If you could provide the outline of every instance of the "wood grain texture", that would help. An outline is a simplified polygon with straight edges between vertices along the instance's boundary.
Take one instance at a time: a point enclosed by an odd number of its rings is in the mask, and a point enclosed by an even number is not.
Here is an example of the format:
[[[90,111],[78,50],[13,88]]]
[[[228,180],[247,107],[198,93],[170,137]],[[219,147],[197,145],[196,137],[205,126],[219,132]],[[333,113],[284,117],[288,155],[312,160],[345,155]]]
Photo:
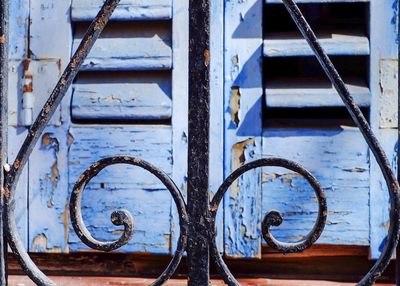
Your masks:
[[[366,2],[370,2],[370,0],[299,0],[295,2],[298,3],[349,3]],[[264,0],[267,2],[265,3],[276,4],[281,4],[282,2],[282,0]]]
[[[139,20],[172,19],[172,0],[122,0],[111,18],[113,20]],[[102,0],[73,0],[72,3],[71,16],[73,21],[92,21],[100,9],[103,2]]]
[[[210,198],[215,193],[222,182],[224,178],[224,119],[222,115],[224,107],[224,100],[223,96],[224,90],[224,74],[223,65],[224,58],[218,55],[223,55],[224,51],[224,38],[220,36],[224,33],[224,1],[211,1],[210,22],[211,27],[210,32],[211,37],[210,42],[210,52],[211,56],[210,69],[210,148],[210,176]],[[217,214],[217,245],[222,253],[224,250],[224,223],[223,219],[224,215],[223,206],[223,202]]]
[[[82,66],[82,70],[163,70],[172,68],[171,33],[171,27],[169,22],[136,22],[132,25],[128,25],[124,22],[111,22],[105,29]],[[73,50],[76,50],[80,42],[87,27],[88,26],[82,24],[77,26],[73,43]]]
[[[369,55],[370,51],[368,37],[364,34],[360,32],[349,31],[340,32],[318,33],[317,36],[322,46],[329,55],[346,55],[350,56],[357,55]],[[299,38],[297,34],[283,33],[273,33],[264,40],[264,56],[269,57],[280,57],[303,56],[314,56],[313,52],[304,38]]]
[[[28,245],[28,181],[28,168],[26,168],[21,175],[18,184],[17,184],[15,200],[16,200],[16,208],[15,212],[18,232],[25,247],[29,246]],[[26,128],[18,128],[9,126],[8,131],[8,162],[13,162],[21,145],[27,134]]]
[[[93,120],[106,122],[110,120],[159,120],[170,119],[172,115],[172,96],[171,77],[169,72],[155,72],[137,73],[108,73],[84,74],[75,82],[71,106],[72,120]]]
[[[325,229],[318,243],[323,243],[345,245],[369,245],[369,162],[367,145],[356,128],[346,129],[318,130],[292,129],[265,130],[263,140],[263,155],[267,157],[276,156],[290,159],[303,165],[319,180],[327,196],[328,210],[328,217]],[[305,179],[297,174],[281,168],[263,168],[263,214],[275,209],[282,213],[284,218],[284,223],[273,231],[274,235],[282,241],[297,241],[309,232],[316,220],[318,209],[314,192]]]
[[[172,85],[172,127],[172,135],[173,161],[172,170],[173,179],[185,198],[187,197],[188,144],[188,85],[189,65],[188,61],[189,37],[189,29],[188,25],[189,19],[189,1],[174,1],[173,10],[172,30],[173,52]],[[172,251],[176,251],[176,246],[180,235],[179,216],[175,204],[172,204],[171,213]]]
[[[387,98],[389,93],[393,98],[391,105],[396,105],[394,98],[398,96],[398,88],[396,80],[391,78],[395,72],[394,70],[384,70],[388,67],[383,63],[394,62],[398,61],[398,6],[396,1],[388,0],[378,2],[371,1],[371,16],[370,20],[371,24],[370,38],[371,42],[370,70],[371,106],[371,114],[370,119],[373,130],[377,133],[378,137],[387,153],[393,168],[397,165],[398,132],[388,124],[387,115],[391,108],[387,106],[388,102]],[[372,258],[378,258],[385,244],[388,229],[389,213],[389,198],[387,189],[381,173],[375,160],[371,153],[371,177],[370,186],[371,190],[370,203],[370,218],[371,254]],[[395,68],[395,64],[391,64],[389,69]]]
[[[50,277],[58,284],[56,285],[65,286],[70,285],[72,279],[74,281],[74,285],[79,286],[107,286],[112,285],[141,286],[147,286],[154,280],[147,278],[119,278],[97,277],[69,277],[65,276],[63,277]],[[284,280],[280,280],[259,278],[257,279],[238,279],[239,285],[248,286],[312,286],[316,285],[323,286],[349,286],[355,284],[353,283],[322,281],[318,281]],[[30,282],[28,278],[19,276],[10,276],[10,283],[21,286],[34,286],[34,282]],[[187,279],[172,279],[164,285],[172,285],[176,286],[181,285],[187,285]],[[226,284],[222,281],[213,279],[215,280],[210,281],[210,286],[222,286]],[[390,285],[388,284],[379,284],[378,282],[377,286]]]
[[[29,234],[28,251],[37,252],[68,252],[68,214],[66,210],[68,195],[68,168],[67,163],[68,159],[69,137],[68,131],[70,120],[70,91],[68,91],[53,119],[42,135],[29,160],[29,191],[28,196],[29,210]],[[70,60],[72,45],[72,29],[70,19],[70,13],[71,1],[38,0],[31,3],[30,8],[30,30],[29,49],[31,53],[31,65],[34,72],[33,79],[33,90],[35,100],[34,111],[36,115],[54,87],[58,77]]]
[[[262,22],[263,0],[252,0],[250,1],[227,1],[225,7],[225,22],[225,69],[224,119],[225,123],[224,148],[224,176],[226,177],[241,165],[258,158],[261,154],[263,85],[261,60],[262,58]],[[257,169],[243,175],[236,185],[235,183],[225,197],[224,204],[224,215],[225,231],[224,236],[226,256],[243,257],[260,257],[261,253],[260,225],[261,213],[261,170]]]
[[[317,80],[309,78],[297,81],[292,79],[288,80],[269,80],[266,82],[265,97],[266,107],[273,107],[300,108],[311,107],[333,107],[344,106],[343,102],[332,85],[332,84],[326,81]],[[355,101],[360,107],[370,107],[371,95],[367,82],[361,79],[352,79],[347,82],[347,86]]]
[[[9,25],[10,32],[9,37],[9,60],[20,60],[24,59],[27,55],[27,43],[29,20],[29,8],[30,0],[17,0],[15,1],[10,1],[9,14],[10,14]]]
[[[237,278],[253,278],[262,277],[272,279],[315,280],[345,281],[355,283],[371,267],[373,262],[368,259],[368,247],[339,246],[333,248],[326,246],[314,246],[302,254],[274,254],[270,252],[263,252],[264,259],[225,259],[230,269]],[[145,277],[149,279],[156,277],[163,271],[171,257],[167,255],[158,255],[119,253],[82,253],[52,254],[34,253],[31,257],[46,274],[54,276],[91,276],[114,277]],[[10,274],[23,275],[18,264],[13,257],[9,255]],[[380,282],[392,282],[394,278],[394,263],[391,263]],[[186,279],[187,275],[185,256],[176,273],[175,278]],[[217,271],[213,266],[211,272],[212,278],[219,278]],[[81,267],[84,262],[86,267]]]
[[[96,177],[92,180],[83,196],[83,217],[90,232],[99,239],[116,239],[119,235],[119,230],[110,223],[110,216],[113,211],[121,209],[129,210],[134,218],[134,232],[133,239],[124,247],[118,251],[162,253],[169,253],[171,229],[170,223],[171,196],[161,183],[149,173],[134,167],[122,165],[115,165],[105,169]],[[70,149],[68,165],[69,171],[69,184],[71,188],[82,172],[93,163],[101,158],[118,155],[136,156],[152,163],[165,172],[171,175],[172,171],[172,131],[170,126],[89,126],[75,126],[70,129],[70,133],[73,138],[73,142]],[[71,230],[69,238],[69,246],[71,251],[87,249]]]

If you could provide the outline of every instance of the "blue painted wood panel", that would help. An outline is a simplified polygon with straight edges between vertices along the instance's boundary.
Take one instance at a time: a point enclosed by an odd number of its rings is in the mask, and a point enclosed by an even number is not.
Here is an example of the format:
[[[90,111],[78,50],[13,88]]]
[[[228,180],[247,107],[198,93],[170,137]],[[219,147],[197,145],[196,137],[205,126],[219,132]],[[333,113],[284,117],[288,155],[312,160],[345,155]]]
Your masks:
[[[105,169],[98,176],[92,180],[83,196],[83,217],[90,232],[97,238],[102,240],[119,238],[120,232],[110,221],[110,216],[113,211],[121,209],[129,210],[134,218],[134,232],[133,239],[119,251],[162,253],[169,253],[171,237],[171,195],[159,181],[146,171],[142,171],[138,168],[124,165],[116,165]],[[68,162],[70,191],[82,171],[101,158],[118,155],[137,156],[152,163],[170,175],[172,171],[172,130],[170,126],[73,126],[70,130],[73,142],[70,148]],[[76,251],[88,248],[75,236],[72,229],[69,238],[70,251]]]
[[[130,25],[126,25],[126,22],[111,22],[105,29],[89,54],[82,67],[82,70],[158,70],[170,69],[172,66],[172,53],[171,26],[169,22],[136,22]],[[73,50],[76,50],[86,30],[87,25],[78,25],[75,32],[75,38],[73,42]]]
[[[225,19],[230,19],[225,21],[225,34],[224,105],[223,111],[224,124],[224,176],[226,177],[244,163],[257,159],[261,155],[262,117],[263,96],[262,75],[262,22],[263,0],[252,0],[248,1],[225,1]],[[247,173],[236,183],[226,195],[224,201],[224,215],[225,231],[224,236],[225,254],[234,257],[261,257],[260,219],[261,205],[261,185],[260,176],[262,171],[258,169]]]
[[[281,157],[296,161],[304,166],[319,180],[327,196],[328,212],[327,224],[324,232],[318,243],[346,245],[369,245],[369,160],[368,147],[361,134],[356,128],[320,129],[273,129],[264,131],[263,144],[263,157]],[[306,235],[312,228],[318,214],[318,207],[315,194],[305,179],[300,175],[281,168],[263,168],[262,180],[263,188],[263,206],[262,213],[266,214],[273,208],[283,213],[284,223],[273,231],[274,235],[282,241],[296,241]]]
[[[329,55],[346,55],[350,56],[357,55],[369,55],[370,52],[369,41],[368,37],[363,33],[357,31],[331,32],[327,33],[317,33],[317,37],[318,37],[322,46]],[[264,56],[269,57],[280,57],[303,56],[312,56],[314,55],[306,40],[299,35],[292,33],[273,33],[264,40]]]
[[[122,0],[119,4],[111,19],[114,20],[143,20],[166,19],[172,19],[172,0]],[[73,21],[90,21],[96,16],[103,2],[102,0],[73,0],[71,15]]]
[[[169,72],[153,72],[139,73],[84,74],[75,82],[71,105],[72,111],[72,119],[105,121],[110,120],[161,120],[170,119],[172,115],[172,97],[171,76]]]
[[[398,133],[397,126],[398,116],[396,108],[398,99],[398,23],[398,0],[384,0],[382,1],[371,1],[371,29],[370,33],[371,45],[370,81],[372,97],[371,106],[371,124],[389,157],[389,161],[395,166],[397,162],[396,151],[398,147]],[[370,232],[371,238],[371,258],[378,258],[384,246],[387,235],[387,225],[389,214],[389,199],[387,189],[379,169],[375,160],[371,153],[371,210]]]

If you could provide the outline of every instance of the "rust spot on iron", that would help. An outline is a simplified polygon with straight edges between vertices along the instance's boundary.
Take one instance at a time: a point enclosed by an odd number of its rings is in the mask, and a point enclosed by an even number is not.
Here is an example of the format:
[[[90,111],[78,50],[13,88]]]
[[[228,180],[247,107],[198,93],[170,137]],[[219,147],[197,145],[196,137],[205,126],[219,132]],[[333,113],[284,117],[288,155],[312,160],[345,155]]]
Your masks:
[[[16,170],[19,169],[20,165],[20,161],[18,160],[17,159],[14,163],[14,166]]]
[[[210,52],[207,48],[204,52],[204,63],[207,68],[210,64]]]
[[[8,188],[8,186],[7,188],[6,186],[2,188],[2,193],[3,197],[7,199],[7,201],[10,197],[10,192]]]

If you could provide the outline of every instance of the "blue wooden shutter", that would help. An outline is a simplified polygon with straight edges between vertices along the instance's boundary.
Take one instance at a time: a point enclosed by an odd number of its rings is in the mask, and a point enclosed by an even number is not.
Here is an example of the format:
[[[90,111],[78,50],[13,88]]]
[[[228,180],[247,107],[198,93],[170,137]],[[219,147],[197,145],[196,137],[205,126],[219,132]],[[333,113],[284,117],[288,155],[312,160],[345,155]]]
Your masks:
[[[30,251],[59,252],[77,251],[88,248],[76,237],[69,223],[68,204],[69,192],[82,172],[100,158],[117,155],[138,156],[161,168],[172,177],[180,188],[185,188],[186,160],[187,57],[181,55],[187,54],[187,6],[180,1],[164,0],[143,1],[139,0],[122,0],[111,21],[89,55],[60,111],[60,120],[53,123],[42,137],[41,143],[31,158],[32,166],[29,176],[30,184],[29,199],[30,225],[29,231]],[[171,196],[161,183],[147,173],[136,168],[120,165],[108,168],[100,173],[88,186],[83,196],[83,213],[86,225],[93,235],[101,240],[118,238],[120,231],[110,223],[110,215],[114,210],[127,209],[133,214],[135,231],[132,241],[121,250],[132,252],[171,253],[178,234],[175,232],[177,219]],[[42,0],[32,4],[31,18],[33,30],[31,36],[32,54],[39,59],[59,59],[59,70],[63,69],[82,38],[84,32],[102,4],[103,0],[78,0],[57,2]]]
[[[327,195],[328,215],[326,229],[317,243],[347,245],[369,245],[369,160],[368,147],[361,134],[351,121],[344,108],[340,98],[320,67],[311,50],[293,23],[284,6],[277,1],[267,1],[264,8],[264,43],[265,119],[263,142],[263,155],[268,156],[277,156],[289,158],[303,165],[317,177]],[[343,77],[356,101],[368,115],[371,98],[368,80],[370,48],[368,32],[369,26],[369,3],[364,1],[301,1],[300,7]],[[307,234],[315,223],[318,211],[315,195],[306,181],[297,174],[281,169],[265,168],[263,174],[263,214],[274,208],[282,212],[285,219],[283,224],[274,231],[278,239],[285,241],[295,241]]]
[[[320,181],[328,197],[328,223],[319,243],[343,245],[371,245],[372,257],[377,257],[386,233],[385,223],[388,219],[388,200],[379,171],[369,153],[367,145],[347,114],[338,95],[324,75],[310,49],[297,30],[280,0],[267,0],[242,3],[227,2],[225,14],[231,20],[226,22],[225,91],[225,135],[225,175],[244,163],[260,157],[279,156],[299,162],[311,171]],[[390,1],[318,1],[305,0],[297,2],[330,56],[338,68],[356,101],[370,117],[373,128],[378,132],[392,159],[395,150],[397,115],[395,109],[397,105],[388,103],[397,100],[397,46],[395,42],[396,6]],[[243,257],[261,257],[260,219],[272,209],[280,210],[284,217],[284,223],[273,231],[277,238],[284,241],[295,241],[307,234],[311,229],[317,215],[316,197],[303,178],[286,170],[275,168],[265,168],[242,178],[231,190],[225,199],[225,250],[228,255]]]

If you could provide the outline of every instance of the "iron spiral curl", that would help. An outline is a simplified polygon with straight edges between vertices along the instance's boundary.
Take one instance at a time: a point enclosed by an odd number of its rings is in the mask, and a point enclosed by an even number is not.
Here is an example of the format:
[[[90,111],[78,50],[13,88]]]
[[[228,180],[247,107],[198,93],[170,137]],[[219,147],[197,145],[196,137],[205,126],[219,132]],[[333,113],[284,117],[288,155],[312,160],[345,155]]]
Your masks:
[[[270,226],[279,226],[283,221],[281,214],[276,211],[272,211],[266,214],[262,223],[262,233],[263,237],[269,246],[283,253],[291,253],[300,252],[310,247],[316,242],[323,232],[326,222],[328,212],[326,198],[325,194],[318,180],[308,171],[303,167],[297,163],[292,161],[280,158],[263,158],[243,165],[234,171],[223,183],[219,188],[210,204],[212,225],[211,228],[215,229],[215,220],[219,206],[225,194],[231,185],[241,176],[245,173],[253,169],[261,167],[280,167],[288,169],[302,175],[309,183],[315,192],[318,202],[318,216],[313,228],[304,238],[294,243],[287,243],[277,240],[270,231]],[[211,240],[211,252],[217,266],[225,281],[229,285],[240,285],[230,272],[227,266],[224,262],[219,252],[217,247],[215,234],[216,230],[214,230],[214,234]]]
[[[139,158],[126,156],[117,156],[102,159],[92,165],[87,169],[83,173],[79,178],[74,187],[71,195],[69,207],[72,225],[77,235],[85,244],[93,249],[101,251],[110,251],[115,250],[127,244],[131,238],[133,233],[133,219],[130,213],[125,210],[114,211],[111,216],[111,220],[114,225],[124,225],[124,230],[119,239],[112,241],[99,241],[92,237],[85,225],[82,216],[81,206],[82,194],[87,184],[105,168],[112,165],[119,164],[124,164],[136,166],[144,169],[152,174],[160,180],[169,191],[177,207],[179,216],[180,234],[177,249],[174,256],[166,269],[156,281],[150,285],[161,285],[170,278],[175,271],[179,264],[183,254],[186,249],[187,241],[188,217],[185,203],[180,191],[170,177],[163,171],[151,164]]]

